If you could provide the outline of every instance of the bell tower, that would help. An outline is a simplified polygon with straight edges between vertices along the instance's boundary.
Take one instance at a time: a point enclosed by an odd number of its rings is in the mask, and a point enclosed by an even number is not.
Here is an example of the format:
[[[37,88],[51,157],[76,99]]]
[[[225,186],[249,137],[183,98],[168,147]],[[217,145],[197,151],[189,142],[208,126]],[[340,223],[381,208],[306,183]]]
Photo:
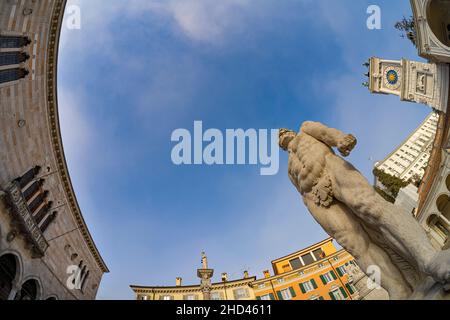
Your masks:
[[[438,111],[446,112],[448,100],[449,80],[449,66],[446,64],[438,64],[412,61],[404,59],[399,61],[393,60],[386,60],[375,57],[371,57],[368,65],[369,69],[369,81],[368,86],[371,93],[386,94],[393,94],[399,96],[402,101],[406,101],[425,104]]]

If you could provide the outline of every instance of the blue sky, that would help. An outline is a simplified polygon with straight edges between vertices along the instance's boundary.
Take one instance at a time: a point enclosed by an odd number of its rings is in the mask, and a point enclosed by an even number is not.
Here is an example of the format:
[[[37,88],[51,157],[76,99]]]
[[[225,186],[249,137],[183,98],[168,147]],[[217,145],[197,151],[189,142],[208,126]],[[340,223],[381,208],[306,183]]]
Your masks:
[[[417,127],[430,110],[424,106],[400,102],[397,97],[371,95],[361,84],[364,80],[362,63],[373,55],[393,59],[418,59],[415,48],[393,28],[395,21],[410,13],[409,1],[341,1],[241,0],[217,1],[173,0],[159,1],[137,0],[69,0],[81,8],[81,30],[63,28],[59,61],[59,105],[63,139],[71,176],[82,211],[94,238],[112,273],[104,275],[97,297],[101,299],[132,299],[130,284],[155,285],[174,285],[176,277],[181,276],[186,284],[198,283],[195,270],[200,264],[200,251],[206,250],[217,281],[221,272],[228,272],[231,279],[240,278],[244,269],[260,277],[272,260],[326,238],[325,234],[308,213],[287,176],[287,156],[281,153],[279,174],[272,176],[261,176],[256,166],[175,166],[171,161],[171,132],[178,128],[192,129],[194,120],[202,120],[204,128],[296,128],[305,120],[316,120],[356,135],[360,143],[349,158],[370,180],[374,161],[382,159]],[[371,4],[380,5],[382,12],[382,30],[366,29],[366,9]]]

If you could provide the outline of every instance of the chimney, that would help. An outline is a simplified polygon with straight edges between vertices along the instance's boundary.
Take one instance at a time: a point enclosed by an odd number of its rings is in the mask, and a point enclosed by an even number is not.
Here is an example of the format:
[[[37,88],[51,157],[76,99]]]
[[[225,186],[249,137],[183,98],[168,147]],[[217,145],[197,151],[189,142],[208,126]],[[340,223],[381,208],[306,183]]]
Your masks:
[[[182,278],[181,277],[177,277],[176,280],[176,286],[178,287],[182,286]]]
[[[270,274],[269,270],[265,270],[264,272],[263,270],[264,278],[270,278]]]
[[[226,273],[222,273],[221,276],[222,281],[224,282],[228,281],[228,274]]]
[[[249,278],[249,274],[247,270],[245,270],[244,273],[244,279],[245,279]]]

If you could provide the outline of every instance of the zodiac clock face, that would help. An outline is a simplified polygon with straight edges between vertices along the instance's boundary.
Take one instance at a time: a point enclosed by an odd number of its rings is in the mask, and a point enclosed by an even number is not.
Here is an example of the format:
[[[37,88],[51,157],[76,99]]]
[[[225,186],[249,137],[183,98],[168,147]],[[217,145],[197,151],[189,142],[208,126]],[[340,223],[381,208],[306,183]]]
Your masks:
[[[392,90],[396,90],[400,87],[401,83],[401,75],[402,77],[401,69],[397,67],[390,66],[385,69],[384,76],[384,86],[389,89]]]

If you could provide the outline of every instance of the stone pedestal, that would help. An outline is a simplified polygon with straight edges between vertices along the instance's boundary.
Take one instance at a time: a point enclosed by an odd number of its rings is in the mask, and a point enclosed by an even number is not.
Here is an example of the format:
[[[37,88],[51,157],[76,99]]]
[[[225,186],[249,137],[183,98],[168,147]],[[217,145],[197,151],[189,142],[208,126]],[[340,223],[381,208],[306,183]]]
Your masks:
[[[346,268],[349,279],[349,282],[352,282],[358,293],[353,296],[353,299],[358,300],[389,300],[389,296],[386,290],[380,287],[376,287],[371,281],[366,274],[361,271],[360,268],[350,264]]]
[[[422,283],[417,286],[414,292],[410,298],[412,300],[450,300],[450,285],[443,285],[434,281],[431,277],[427,277]]]

